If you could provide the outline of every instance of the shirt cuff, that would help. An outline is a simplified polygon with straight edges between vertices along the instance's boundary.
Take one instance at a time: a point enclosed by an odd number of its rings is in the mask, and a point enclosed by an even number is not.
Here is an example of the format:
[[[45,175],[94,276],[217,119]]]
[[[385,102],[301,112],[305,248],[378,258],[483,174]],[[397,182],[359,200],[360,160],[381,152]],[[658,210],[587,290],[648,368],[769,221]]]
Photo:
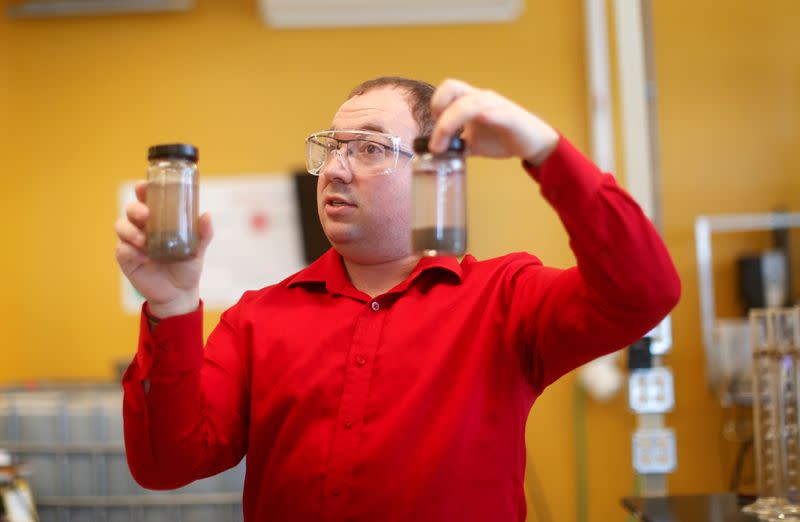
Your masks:
[[[148,318],[153,317],[149,310],[148,303],[144,302],[140,322],[139,342],[136,359],[138,380],[143,380],[161,376],[165,377],[184,373],[199,368],[203,361],[203,339],[202,328],[203,304],[202,299],[197,309],[193,312],[157,320],[159,325],[151,330],[148,324]]]

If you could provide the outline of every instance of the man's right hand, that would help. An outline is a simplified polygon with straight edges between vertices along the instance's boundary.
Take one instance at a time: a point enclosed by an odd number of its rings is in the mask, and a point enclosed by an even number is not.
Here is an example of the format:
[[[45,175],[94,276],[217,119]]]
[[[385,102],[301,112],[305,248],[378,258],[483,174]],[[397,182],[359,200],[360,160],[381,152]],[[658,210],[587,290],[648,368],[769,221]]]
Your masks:
[[[116,248],[116,259],[123,273],[148,302],[150,311],[154,316],[161,318],[188,313],[196,310],[199,304],[199,282],[202,269],[203,256],[213,236],[213,232],[210,215],[206,213],[199,217],[199,242],[196,256],[186,261],[167,263],[163,263],[152,260],[147,256],[145,248],[145,226],[150,213],[146,203],[147,181],[139,181],[135,187],[137,201],[129,204],[126,208],[126,218],[121,218],[114,224],[119,241]]]

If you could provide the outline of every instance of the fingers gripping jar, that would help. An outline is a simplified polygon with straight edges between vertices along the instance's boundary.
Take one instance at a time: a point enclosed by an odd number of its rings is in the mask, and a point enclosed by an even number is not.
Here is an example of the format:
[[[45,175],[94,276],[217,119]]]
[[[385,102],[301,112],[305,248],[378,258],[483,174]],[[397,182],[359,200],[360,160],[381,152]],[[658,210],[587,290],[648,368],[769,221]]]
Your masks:
[[[452,138],[446,151],[437,155],[428,150],[429,136],[415,138],[414,145],[415,155],[412,170],[412,247],[414,251],[426,256],[437,256],[441,255],[460,256],[466,252],[466,225],[465,142],[457,137]]]
[[[149,216],[146,228],[148,257],[160,261],[179,261],[188,259],[195,256],[198,242],[198,151],[196,147],[186,144],[163,144],[150,147],[148,153],[149,161],[147,195],[146,203],[149,209]]]

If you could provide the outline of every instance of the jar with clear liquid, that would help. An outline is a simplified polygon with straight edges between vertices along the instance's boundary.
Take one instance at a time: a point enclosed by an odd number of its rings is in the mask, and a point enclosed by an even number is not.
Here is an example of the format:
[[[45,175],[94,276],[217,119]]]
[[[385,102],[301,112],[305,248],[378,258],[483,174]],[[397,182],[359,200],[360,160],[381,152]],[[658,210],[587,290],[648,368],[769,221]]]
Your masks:
[[[466,218],[465,142],[457,137],[451,139],[447,150],[436,155],[428,150],[429,137],[424,136],[414,139],[415,156],[412,168],[412,250],[425,256],[462,256],[466,250],[467,231]]]

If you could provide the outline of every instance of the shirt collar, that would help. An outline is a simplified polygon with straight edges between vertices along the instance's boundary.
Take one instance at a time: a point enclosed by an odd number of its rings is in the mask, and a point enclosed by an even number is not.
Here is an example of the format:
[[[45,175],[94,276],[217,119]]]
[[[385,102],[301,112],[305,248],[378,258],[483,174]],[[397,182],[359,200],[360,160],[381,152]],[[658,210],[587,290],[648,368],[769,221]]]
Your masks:
[[[310,265],[293,276],[288,283],[289,288],[297,285],[314,284],[325,284],[327,290],[331,293],[339,293],[344,286],[349,282],[348,277],[341,257],[333,248],[329,248],[326,252]]]
[[[289,287],[308,284],[324,284],[328,292],[334,294],[340,294],[350,283],[341,255],[331,248],[310,265],[293,276],[288,283]],[[424,273],[432,271],[442,270],[455,276],[460,284],[463,274],[462,269],[456,257],[422,257],[407,279],[390,291],[395,292],[402,292]]]
[[[413,281],[422,274],[428,271],[440,269],[453,274],[461,283],[462,279],[462,268],[456,257],[446,256],[434,256],[432,257],[422,257],[410,275],[407,279],[409,283]]]

